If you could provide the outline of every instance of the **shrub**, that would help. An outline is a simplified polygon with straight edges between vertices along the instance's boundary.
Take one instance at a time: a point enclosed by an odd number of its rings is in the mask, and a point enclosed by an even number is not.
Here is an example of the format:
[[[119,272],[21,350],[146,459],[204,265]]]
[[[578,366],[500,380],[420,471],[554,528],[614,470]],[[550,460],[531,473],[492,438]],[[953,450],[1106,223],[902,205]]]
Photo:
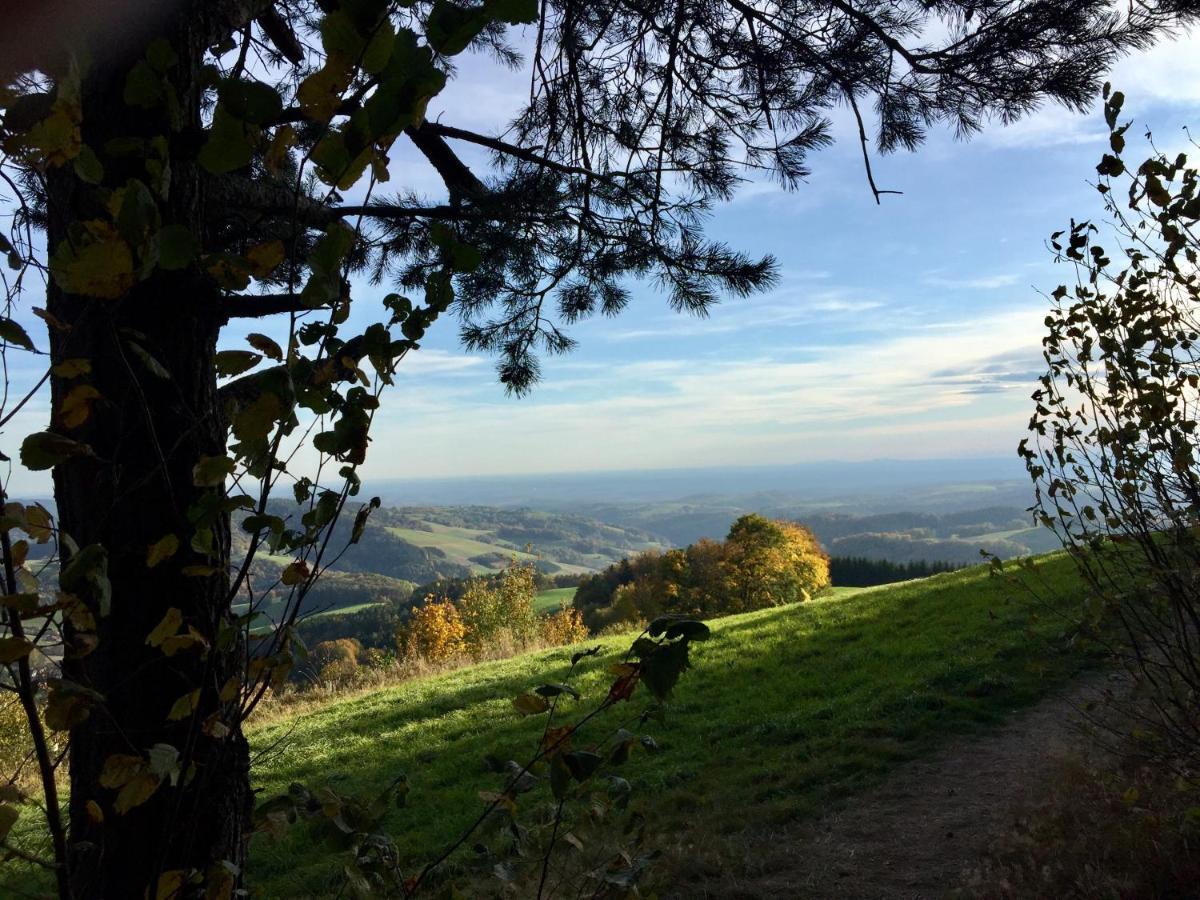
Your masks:
[[[400,649],[406,658],[423,660],[434,663],[445,661],[464,654],[467,650],[465,639],[465,627],[457,606],[450,601],[427,598],[422,605],[413,609],[410,619],[401,632]]]
[[[1182,153],[1170,158],[1155,151],[1135,168],[1121,159],[1128,124],[1118,125],[1123,96],[1105,89],[1105,113],[1112,151],[1098,165],[1100,190],[1117,246],[1111,254],[1098,242],[1103,232],[1090,222],[1073,220],[1070,230],[1051,236],[1057,260],[1073,268],[1076,282],[1053,290],[1043,343],[1046,371],[1032,396],[1036,408],[1020,450],[1036,488],[1035,514],[1064,542],[1092,596],[1084,611],[1083,632],[1102,641],[1153,704],[1124,710],[1144,736],[1143,751],[1187,758],[1193,770],[1200,769],[1200,532],[1200,420],[1197,403],[1200,380],[1200,282],[1195,273],[1200,250],[1200,168]]]
[[[563,608],[551,615],[543,617],[540,623],[541,637],[546,644],[553,646],[571,645],[582,641],[588,638],[589,631],[583,620],[582,613],[576,609],[564,606]]]
[[[534,608],[537,572],[531,565],[513,563],[496,578],[475,578],[468,583],[457,604],[464,628],[464,640],[467,650],[475,660],[493,654],[499,646],[526,647],[538,634],[538,617]]]

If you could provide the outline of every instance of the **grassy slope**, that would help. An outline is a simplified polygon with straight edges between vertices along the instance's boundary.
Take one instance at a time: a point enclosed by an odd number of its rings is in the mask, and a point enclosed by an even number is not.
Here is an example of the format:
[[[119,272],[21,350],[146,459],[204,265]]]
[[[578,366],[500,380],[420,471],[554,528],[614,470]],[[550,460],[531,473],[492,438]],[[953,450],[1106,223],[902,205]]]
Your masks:
[[[551,589],[540,592],[536,595],[534,602],[535,610],[539,612],[556,612],[564,603],[570,606],[576,591],[575,586]]]
[[[695,668],[680,685],[666,725],[652,727],[664,753],[633,760],[625,773],[658,830],[688,829],[687,840],[719,845],[720,837],[765,830],[794,821],[861,788],[896,764],[926,751],[949,736],[995,723],[1019,707],[1032,703],[1079,668],[1083,660],[1042,639],[1060,634],[1063,620],[1045,612],[1031,624],[1023,593],[980,568],[715,621],[713,639],[694,651]],[[268,797],[294,780],[316,785],[338,772],[343,788],[376,789],[404,771],[413,785],[408,808],[394,812],[389,824],[415,861],[428,858],[452,840],[480,809],[477,791],[495,789],[499,778],[484,772],[480,761],[485,754],[526,759],[541,729],[541,718],[520,719],[509,698],[534,685],[565,676],[568,651],[556,650],[483,665],[337,701],[324,708],[255,729],[251,739],[258,749],[272,747],[255,771]],[[312,834],[302,825],[277,845],[261,839],[253,846],[252,879],[269,897],[321,894],[335,868],[334,860],[314,850]],[[611,680],[605,669],[629,644],[628,636],[601,640],[605,652],[581,666],[585,705],[596,703]],[[1078,588],[1067,561],[1060,556],[1040,562],[1038,569],[1068,611]],[[647,700],[639,695],[629,709],[610,712],[611,721],[637,712]]]
[[[392,526],[386,529],[400,539],[423,548],[434,548],[442,550],[450,561],[469,567],[476,575],[500,571],[512,557],[525,562],[533,562],[539,558],[536,554],[514,549],[490,542],[494,533],[477,529],[458,528],[430,523],[434,531],[428,531]],[[493,565],[483,565],[472,560],[472,557],[494,553],[502,554],[506,561]],[[578,574],[592,571],[585,567],[556,561],[560,572]]]

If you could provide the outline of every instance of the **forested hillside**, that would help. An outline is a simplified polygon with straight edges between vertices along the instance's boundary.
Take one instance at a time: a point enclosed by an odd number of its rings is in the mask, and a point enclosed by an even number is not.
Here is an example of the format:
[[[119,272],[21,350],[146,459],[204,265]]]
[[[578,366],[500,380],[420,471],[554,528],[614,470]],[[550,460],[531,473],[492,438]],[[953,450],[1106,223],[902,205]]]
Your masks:
[[[336,525],[321,564],[330,567],[305,598],[304,613],[347,612],[375,602],[405,603],[416,586],[498,572],[515,560],[532,564],[545,575],[582,575],[594,572],[630,554],[659,545],[653,536],[642,530],[603,523],[586,517],[521,509],[512,510],[488,507],[385,507],[374,511],[356,544],[349,543],[354,522],[345,517]],[[279,577],[292,558],[260,551],[252,571],[251,585],[257,597],[265,596],[267,610],[281,587]],[[271,505],[271,513],[287,521],[299,521],[305,511],[293,504],[281,502]],[[234,527],[234,551],[245,552],[249,539],[244,528]]]
[[[605,521],[650,531],[672,546],[685,546],[703,538],[720,539],[738,516],[757,511],[771,518],[805,522],[833,557],[861,557],[903,564],[913,562],[968,564],[979,562],[981,549],[1005,559],[1050,551],[1060,546],[1052,533],[1032,524],[1025,495],[1005,487],[978,484],[960,486],[959,492],[916,492],[912,498],[848,498],[837,504],[819,504],[768,494],[740,497],[707,497],[652,504],[585,506],[585,512]]]

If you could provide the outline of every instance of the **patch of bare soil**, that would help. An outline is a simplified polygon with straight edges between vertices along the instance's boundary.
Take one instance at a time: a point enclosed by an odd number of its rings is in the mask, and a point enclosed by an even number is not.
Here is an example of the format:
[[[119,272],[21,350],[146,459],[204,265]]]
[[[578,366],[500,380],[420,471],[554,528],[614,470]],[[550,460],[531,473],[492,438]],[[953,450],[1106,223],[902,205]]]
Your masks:
[[[944,897],[961,883],[962,873],[982,857],[995,837],[1013,826],[1022,808],[1034,804],[1060,768],[1056,760],[1085,741],[1078,727],[1080,706],[1099,695],[1105,680],[1095,677],[1082,680],[1014,717],[1006,725],[978,736],[958,740],[931,756],[903,765],[876,788],[849,800],[845,809],[823,816],[786,840],[775,839],[753,875],[689,885],[688,897],[737,898],[832,898],[922,900]]]

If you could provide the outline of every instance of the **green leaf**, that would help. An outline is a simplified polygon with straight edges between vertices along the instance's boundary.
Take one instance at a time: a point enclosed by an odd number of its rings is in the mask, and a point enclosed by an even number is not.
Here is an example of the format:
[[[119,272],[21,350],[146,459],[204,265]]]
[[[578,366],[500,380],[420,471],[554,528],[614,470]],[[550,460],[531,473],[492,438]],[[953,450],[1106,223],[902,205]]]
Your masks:
[[[492,16],[498,20],[512,24],[532,24],[538,21],[538,0],[487,0],[485,7]]]
[[[221,82],[218,91],[220,102],[234,118],[257,125],[264,125],[276,119],[282,111],[283,105],[281,97],[273,87],[265,83],[254,80],[240,80],[226,79]]]
[[[164,95],[162,76],[147,62],[140,60],[134,64],[126,78],[123,94],[123,100],[127,105],[147,109],[154,108],[162,102]]]
[[[571,696],[576,700],[580,699],[580,694],[576,689],[569,685],[561,683],[550,683],[538,686],[535,690],[537,694],[543,697],[552,697],[567,694]]]
[[[63,590],[72,594],[81,595],[92,594],[102,617],[107,617],[111,603],[111,585],[108,575],[108,552],[101,544],[89,544],[75,553],[60,573],[59,582]]]
[[[492,17],[485,8],[470,8],[459,6],[446,0],[436,0],[426,20],[426,40],[433,49],[442,55],[455,55],[462,52],[489,24]]]
[[[224,485],[225,481],[233,472],[235,468],[234,460],[226,456],[202,456],[193,469],[193,485],[200,487],[216,487]]]
[[[214,174],[224,174],[249,165],[253,156],[253,146],[246,134],[245,124],[227,111],[223,105],[218,105],[209,133],[209,137],[198,153],[197,160],[205,169]]]
[[[91,448],[86,444],[49,432],[38,432],[29,435],[23,440],[20,451],[21,463],[32,471],[42,471],[50,469],[73,457],[92,455]]]
[[[32,341],[23,327],[11,319],[0,317],[0,338],[10,344],[29,350],[35,350]]]
[[[218,375],[225,377],[231,377],[244,373],[262,361],[262,355],[254,352],[242,350],[225,350],[217,353],[215,357],[215,365]]]
[[[149,43],[146,52],[146,59],[153,68],[163,73],[178,64],[178,57],[171,45],[165,38],[158,37]]]
[[[603,757],[593,752],[587,751],[573,751],[563,755],[563,759],[571,774],[578,781],[583,782],[592,776],[603,763]]]
[[[76,175],[83,181],[90,184],[99,184],[104,178],[104,168],[94,151],[88,145],[82,145],[79,154],[73,161],[73,167]]]
[[[385,20],[379,24],[362,55],[362,69],[369,74],[378,74],[387,66],[396,43],[396,33],[389,21]]]
[[[200,249],[199,242],[188,228],[181,224],[168,224],[161,229],[158,236],[159,248],[158,265],[165,270],[177,270],[184,269],[196,259]]]
[[[348,63],[356,61],[362,53],[367,42],[346,11],[336,10],[321,18],[320,28],[322,43],[327,55]]]

